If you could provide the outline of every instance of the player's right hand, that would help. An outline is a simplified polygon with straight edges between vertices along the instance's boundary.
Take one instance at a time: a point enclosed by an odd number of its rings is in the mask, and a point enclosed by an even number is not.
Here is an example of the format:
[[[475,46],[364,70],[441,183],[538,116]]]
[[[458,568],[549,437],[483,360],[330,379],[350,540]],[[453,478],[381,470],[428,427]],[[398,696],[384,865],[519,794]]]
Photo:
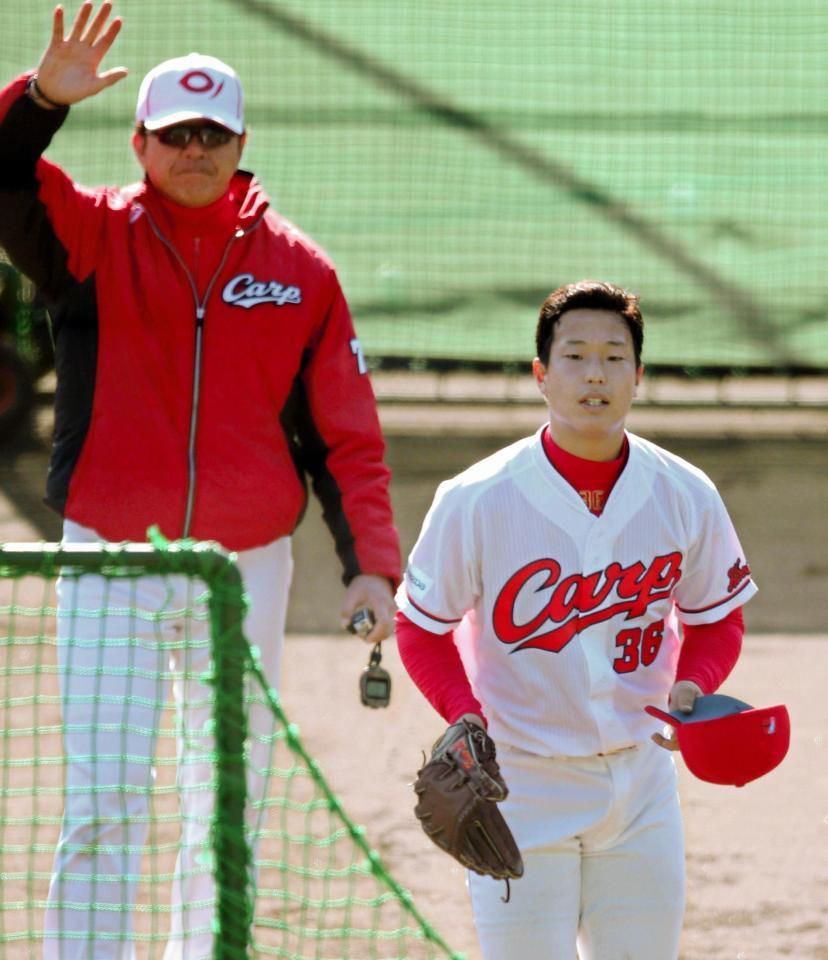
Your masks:
[[[68,35],[64,37],[64,13],[61,5],[54,10],[51,40],[37,67],[37,85],[44,96],[54,103],[69,105],[92,96],[127,76],[127,69],[116,67],[99,74],[100,63],[120,31],[122,23],[121,17],[110,18],[112,6],[110,0],[105,0],[96,14],[92,17],[93,3],[88,0],[80,7]]]

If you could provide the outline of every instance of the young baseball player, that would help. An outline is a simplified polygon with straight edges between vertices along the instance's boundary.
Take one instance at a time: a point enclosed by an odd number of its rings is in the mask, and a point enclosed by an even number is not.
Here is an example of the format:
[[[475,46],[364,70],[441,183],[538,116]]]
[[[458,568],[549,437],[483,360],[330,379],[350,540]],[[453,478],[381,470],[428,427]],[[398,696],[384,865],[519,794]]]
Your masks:
[[[475,922],[485,960],[546,960],[579,955],[582,960],[676,960],[685,898],[683,836],[671,748],[643,707],[661,702],[690,713],[697,696],[714,691],[731,670],[739,654],[743,629],[740,608],[756,591],[736,534],[716,488],[700,470],[624,428],[642,373],[643,322],[636,296],[611,284],[585,281],[555,290],[541,306],[532,372],[548,409],[548,421],[537,433],[490,456],[439,487],[398,592],[397,633],[402,660],[415,682],[449,724],[463,717],[489,729],[509,794],[500,806],[524,859],[524,875],[513,882],[507,903],[499,881],[469,872],[468,881]]]
[[[232,68],[201,53],[166,61],[149,71],[139,89],[132,146],[145,175],[142,182],[123,188],[83,189],[43,153],[73,107],[125,78],[126,69],[99,70],[122,25],[109,4],[83,3],[67,33],[61,6],[54,11],[52,36],[40,63],[0,91],[0,243],[47,299],[55,330],[57,383],[54,439],[46,501],[64,515],[64,542],[144,540],[153,524],[168,538],[211,539],[236,552],[251,605],[244,626],[272,685],[277,686],[291,568],[291,535],[305,508],[309,474],[344,565],[343,622],[367,606],[377,621],[366,641],[378,642],[393,629],[393,585],[399,580],[399,554],[388,494],[388,475],[372,389],[334,267],[322,250],[274,210],[259,181],[238,167],[246,141],[242,88]],[[137,585],[85,578],[79,586],[68,579],[58,584],[59,655],[67,769],[66,809],[51,882],[43,956],[48,960],[133,958],[131,907],[141,870],[158,721],[171,687],[179,710],[183,842],[175,877],[167,960],[212,958],[215,893],[207,846],[212,807],[209,722],[213,692],[201,680],[211,657],[200,588],[175,579],[146,578]],[[268,765],[260,750],[272,733],[273,716],[253,706],[250,717],[253,767],[249,808],[255,818]],[[100,608],[136,612],[100,619]]]

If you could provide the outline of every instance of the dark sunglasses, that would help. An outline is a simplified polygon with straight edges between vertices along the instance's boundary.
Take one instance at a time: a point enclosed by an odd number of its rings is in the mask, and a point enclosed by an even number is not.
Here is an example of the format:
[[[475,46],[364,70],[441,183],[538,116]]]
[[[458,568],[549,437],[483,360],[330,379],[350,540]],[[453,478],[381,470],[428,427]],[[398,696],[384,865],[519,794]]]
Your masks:
[[[209,124],[201,125],[188,125],[182,124],[169,127],[156,131],[145,131],[156,137],[163,145],[178,149],[185,149],[195,137],[204,149],[212,149],[226,144],[237,135],[225,128]]]

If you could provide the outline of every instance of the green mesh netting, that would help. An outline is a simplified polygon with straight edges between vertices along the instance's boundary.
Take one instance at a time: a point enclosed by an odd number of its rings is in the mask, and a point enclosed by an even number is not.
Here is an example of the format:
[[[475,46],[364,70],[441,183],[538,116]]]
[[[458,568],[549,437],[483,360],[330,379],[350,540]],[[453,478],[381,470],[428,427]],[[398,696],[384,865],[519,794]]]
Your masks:
[[[323,960],[457,957],[418,912],[409,894],[391,877],[362,830],[352,822],[282,710],[242,632],[244,601],[238,570],[226,555],[203,544],[170,544],[162,548],[35,545],[0,546],[0,954],[5,958],[128,958],[208,958],[270,957]]]
[[[49,153],[85,183],[132,181],[140,174],[127,141],[140,77],[159,60],[194,50],[216,54],[237,67],[247,92],[250,139],[245,162],[260,174],[278,206],[326,247],[338,264],[368,356],[510,362],[531,357],[533,326],[542,297],[560,283],[591,276],[611,280],[640,292],[649,323],[645,359],[651,365],[826,368],[828,356],[824,252],[828,243],[828,211],[823,184],[828,125],[824,92],[828,66],[828,8],[823,0],[541,0],[454,2],[439,0],[207,0],[203,1],[119,0],[126,25],[109,60],[132,71],[122,84],[74,110]],[[35,63],[48,37],[53,0],[35,0],[0,13],[0,69],[7,78]]]

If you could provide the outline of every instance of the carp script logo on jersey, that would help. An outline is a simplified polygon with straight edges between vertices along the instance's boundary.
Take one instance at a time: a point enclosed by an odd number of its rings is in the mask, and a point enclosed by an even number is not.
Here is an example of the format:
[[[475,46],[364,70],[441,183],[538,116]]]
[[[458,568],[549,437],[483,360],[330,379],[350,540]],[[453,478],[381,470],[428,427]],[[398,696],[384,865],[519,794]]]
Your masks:
[[[225,286],[222,292],[222,300],[231,305],[249,309],[260,304],[271,303],[281,306],[288,304],[299,304],[303,301],[301,288],[293,285],[285,285],[275,280],[257,281],[251,273],[242,273],[231,279]]]
[[[653,559],[647,567],[640,560],[624,568],[619,562],[610,563],[606,568],[586,575],[578,573],[561,578],[561,565],[553,558],[541,558],[524,565],[508,579],[495,601],[493,612],[493,625],[496,636],[505,644],[518,644],[512,652],[526,648],[536,648],[558,653],[580,632],[595,624],[609,620],[620,614],[625,614],[627,620],[641,617],[653,603],[668,598],[681,577],[682,554],[676,551]],[[515,610],[520,601],[523,606],[541,591],[552,589],[551,595],[535,616],[523,623],[516,623]],[[548,621],[552,629],[530,637]],[[614,591],[618,600],[606,606],[602,606]],[[530,583],[535,577],[546,574],[542,583]]]

